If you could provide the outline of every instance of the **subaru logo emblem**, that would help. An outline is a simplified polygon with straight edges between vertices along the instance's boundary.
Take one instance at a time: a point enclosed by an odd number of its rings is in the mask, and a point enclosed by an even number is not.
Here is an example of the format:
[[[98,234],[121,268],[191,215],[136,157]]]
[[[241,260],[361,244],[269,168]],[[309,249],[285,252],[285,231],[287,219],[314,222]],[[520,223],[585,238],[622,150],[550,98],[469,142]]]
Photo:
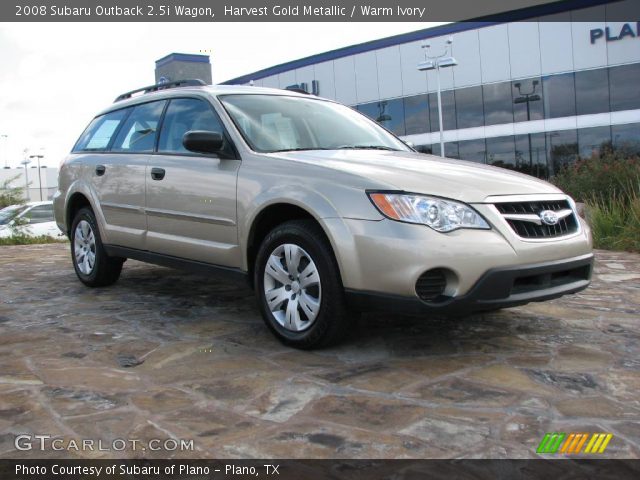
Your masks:
[[[549,226],[555,225],[559,222],[558,215],[557,216],[556,212],[549,210],[544,210],[539,213],[539,214],[541,221],[546,225],[551,225]]]

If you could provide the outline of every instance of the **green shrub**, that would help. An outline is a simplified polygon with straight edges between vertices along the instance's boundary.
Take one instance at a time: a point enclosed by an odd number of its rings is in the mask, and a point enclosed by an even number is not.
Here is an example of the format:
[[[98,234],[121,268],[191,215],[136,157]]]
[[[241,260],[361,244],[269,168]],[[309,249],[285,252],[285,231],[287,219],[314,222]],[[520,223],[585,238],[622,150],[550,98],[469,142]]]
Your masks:
[[[10,184],[16,180],[19,177],[17,176],[4,181],[0,188],[0,209],[4,208],[11,205],[22,204],[25,202],[24,195],[24,187],[10,187]]]
[[[0,238],[0,246],[21,245],[43,244],[58,243],[64,243],[68,240],[64,237],[60,237],[59,239],[47,236],[43,236],[33,237],[21,234],[15,234],[11,236],[6,238]]]
[[[640,251],[640,160],[637,154],[629,154],[622,151],[609,151],[599,157],[595,156],[575,163],[562,169],[551,181],[575,199],[585,203],[586,218],[592,229],[595,247],[613,250]]]
[[[623,196],[614,196],[606,199],[599,195],[585,201],[585,208],[587,219],[592,229],[594,242],[594,247],[612,250],[620,250],[640,252],[640,196],[632,194],[626,194],[631,196],[627,198]]]
[[[602,196],[607,199],[615,196],[621,201],[629,203],[631,197],[640,197],[640,159],[637,154],[632,155],[620,150],[616,151],[609,151],[601,156],[594,156],[590,158],[577,161],[574,165],[565,166],[550,180],[556,185],[579,202],[583,202],[596,196]]]

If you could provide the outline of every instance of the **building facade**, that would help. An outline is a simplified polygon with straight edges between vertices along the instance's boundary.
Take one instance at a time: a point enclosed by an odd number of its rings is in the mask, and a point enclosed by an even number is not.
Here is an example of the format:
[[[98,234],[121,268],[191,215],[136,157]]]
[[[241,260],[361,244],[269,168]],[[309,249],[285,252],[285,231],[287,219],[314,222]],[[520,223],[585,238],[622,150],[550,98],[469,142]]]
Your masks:
[[[209,85],[212,84],[212,69],[209,56],[197,54],[172,53],[163,57],[155,62],[155,79],[156,83],[163,83],[188,79],[200,79]]]
[[[640,154],[640,23],[637,18],[607,22],[607,18],[623,18],[632,1],[595,1],[590,8],[575,8],[582,2],[569,2],[563,11],[529,10],[531,17],[511,22],[465,22],[445,25],[353,46],[276,66],[224,82],[279,88],[295,86],[354,107],[426,153],[440,153],[435,71],[421,72],[416,66],[425,59],[424,44],[427,40],[434,55],[444,51],[447,39],[452,38],[451,53],[458,65],[440,71],[445,149],[446,156],[512,168],[542,177],[550,176],[564,165],[597,154],[607,148],[624,148]]]

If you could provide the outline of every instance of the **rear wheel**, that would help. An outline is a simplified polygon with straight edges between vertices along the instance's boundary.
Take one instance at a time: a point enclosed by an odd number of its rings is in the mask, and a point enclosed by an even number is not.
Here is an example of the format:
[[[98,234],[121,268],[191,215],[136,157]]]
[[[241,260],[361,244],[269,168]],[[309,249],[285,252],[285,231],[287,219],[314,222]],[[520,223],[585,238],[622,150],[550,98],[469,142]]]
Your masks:
[[[93,211],[89,208],[82,208],[76,214],[73,221],[71,231],[71,252],[74,269],[81,282],[90,287],[108,286],[116,282],[120,275],[124,259],[119,257],[109,257],[104,249]]]
[[[338,267],[330,245],[323,232],[313,221],[296,220],[282,224],[269,233],[261,245],[257,256],[254,282],[263,317],[267,325],[282,342],[298,348],[309,349],[336,343],[344,336],[350,323]]]

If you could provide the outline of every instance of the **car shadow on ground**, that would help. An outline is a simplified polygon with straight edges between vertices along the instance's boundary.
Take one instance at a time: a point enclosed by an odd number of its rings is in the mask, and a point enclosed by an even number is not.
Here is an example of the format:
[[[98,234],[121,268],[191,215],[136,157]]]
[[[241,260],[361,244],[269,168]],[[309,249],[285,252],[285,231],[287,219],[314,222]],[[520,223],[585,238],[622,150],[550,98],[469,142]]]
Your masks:
[[[380,312],[356,314],[351,332],[339,345],[321,350],[327,352],[356,350],[362,351],[367,349],[390,356],[408,357],[415,356],[482,353],[518,350],[525,352],[544,353],[543,338],[528,342],[526,338],[543,337],[555,344],[554,336],[560,327],[561,319],[527,311],[525,307],[510,309],[461,317],[449,317],[434,315],[408,315],[391,312]],[[254,294],[247,284],[214,279],[181,271],[131,262],[135,266],[124,270],[122,278],[114,287],[91,291],[99,302],[102,295],[111,298],[114,293],[121,299],[123,305],[151,310],[161,317],[170,317],[170,321],[177,325],[187,322],[191,324],[214,322],[219,314],[224,314],[224,321],[243,323],[249,330],[248,335],[271,336],[260,315]],[[241,344],[256,345],[256,340],[239,335],[231,340]]]

